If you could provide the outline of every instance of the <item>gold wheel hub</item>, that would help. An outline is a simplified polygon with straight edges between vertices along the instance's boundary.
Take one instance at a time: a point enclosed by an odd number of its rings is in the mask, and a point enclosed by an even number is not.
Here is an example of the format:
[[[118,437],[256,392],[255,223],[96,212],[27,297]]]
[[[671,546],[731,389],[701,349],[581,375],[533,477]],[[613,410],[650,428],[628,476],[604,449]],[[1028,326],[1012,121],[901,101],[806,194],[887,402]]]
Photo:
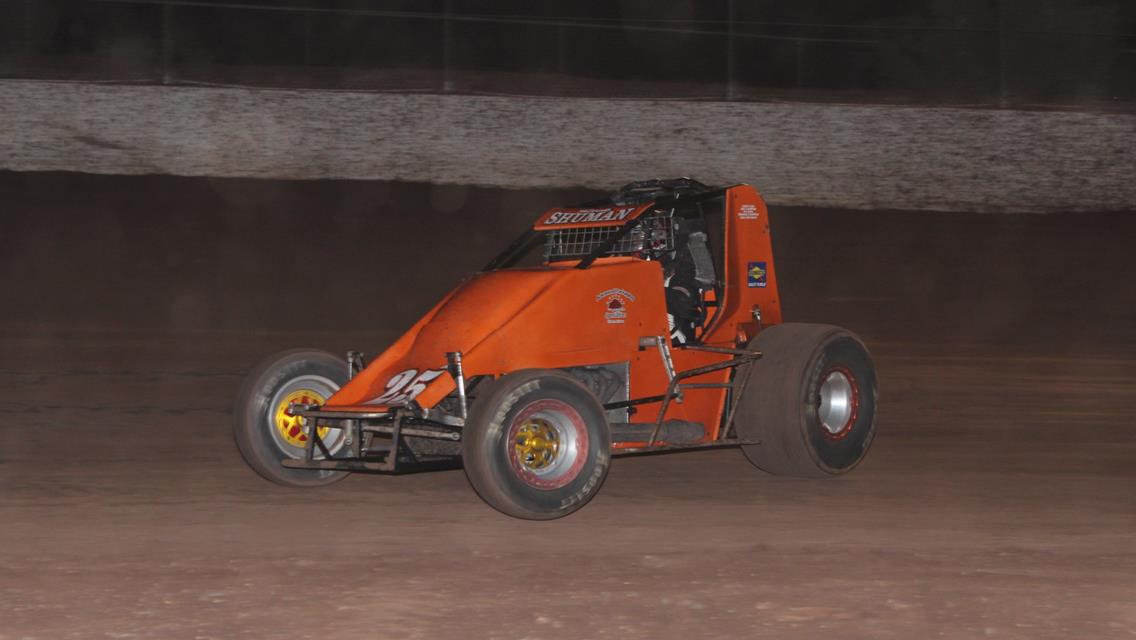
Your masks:
[[[532,418],[523,423],[518,429],[514,443],[517,460],[527,468],[535,470],[543,469],[549,466],[556,460],[560,447],[560,441],[558,432],[549,421],[539,418]]]
[[[293,392],[284,397],[275,409],[273,422],[280,435],[289,445],[299,448],[305,448],[308,437],[303,431],[303,417],[292,414],[290,406],[294,403],[303,404],[324,404],[327,400],[322,395],[311,390],[301,389]],[[329,427],[319,427],[318,434],[321,439],[326,438]]]

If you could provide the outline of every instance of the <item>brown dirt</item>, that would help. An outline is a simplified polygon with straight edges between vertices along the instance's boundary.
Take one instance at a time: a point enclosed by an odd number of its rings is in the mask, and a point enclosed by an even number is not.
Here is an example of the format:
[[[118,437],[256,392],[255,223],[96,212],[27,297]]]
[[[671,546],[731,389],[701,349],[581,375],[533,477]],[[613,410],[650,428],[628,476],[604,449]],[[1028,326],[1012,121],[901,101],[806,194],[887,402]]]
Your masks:
[[[303,275],[305,285],[321,283],[336,261],[390,275],[407,268],[371,247],[375,234],[352,209],[381,186],[356,184],[275,184],[135,178],[109,179],[0,175],[8,208],[0,222],[15,247],[0,263],[5,286],[22,306],[5,310],[0,337],[0,402],[9,408],[0,435],[0,638],[685,638],[689,637],[866,638],[1124,638],[1136,635],[1136,430],[1131,423],[1136,365],[1132,336],[1132,291],[1122,252],[1133,225],[1123,216],[1005,217],[783,210],[777,248],[789,318],[843,323],[864,334],[877,359],[882,388],[879,436],[866,462],[846,477],[824,481],[777,478],[756,471],[736,449],[617,460],[599,497],[572,517],[542,524],[508,519],[482,504],[459,471],[392,477],[360,475],[318,490],[289,490],[269,484],[244,467],[229,437],[228,408],[242,373],[260,357],[286,346],[381,349],[429,299],[396,289],[405,307],[383,319],[382,303],[365,294],[354,315],[332,311],[315,323],[274,300],[285,283],[255,278],[284,234],[271,221],[334,195],[330,212],[309,222],[356,230],[315,246],[320,275]],[[566,194],[465,190],[461,207],[522,203],[530,211]],[[429,296],[486,258],[477,246],[420,276]],[[388,202],[448,208],[445,195],[424,186],[387,184]],[[381,279],[356,277],[315,290],[334,297],[369,288],[391,292]],[[222,191],[228,195],[208,208],[191,207]],[[408,225],[436,224],[437,211]]]

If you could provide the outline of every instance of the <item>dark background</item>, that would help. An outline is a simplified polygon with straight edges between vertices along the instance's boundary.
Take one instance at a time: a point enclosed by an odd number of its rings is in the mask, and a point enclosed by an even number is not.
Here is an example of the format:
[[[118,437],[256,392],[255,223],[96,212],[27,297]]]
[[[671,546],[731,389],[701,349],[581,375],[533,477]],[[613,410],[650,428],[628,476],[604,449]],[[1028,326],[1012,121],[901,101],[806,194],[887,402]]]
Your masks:
[[[246,332],[277,331],[403,331],[466,276],[484,266],[547,208],[599,197],[603,193],[579,189],[518,190],[405,182],[330,180],[311,181],[0,172],[0,192],[7,209],[0,217],[0,236],[18,239],[0,258],[0,274],[13,301],[3,316],[14,330],[146,330]],[[835,323],[850,328],[869,340],[941,345],[977,343],[1024,346],[1047,354],[1128,350],[1136,346],[1136,292],[1129,248],[1136,229],[1132,212],[1086,212],[1041,215],[834,209],[772,206],[769,214],[786,321]]]
[[[1123,0],[1071,1],[1049,0],[872,0],[857,2],[715,0],[707,2],[542,2],[453,0],[395,1],[369,0],[317,2],[250,0],[228,3],[145,0],[63,1],[2,0],[0,4],[0,76],[152,83],[207,83],[344,89],[732,99],[777,98],[1018,106],[1129,105],[1136,96],[1136,3]]]

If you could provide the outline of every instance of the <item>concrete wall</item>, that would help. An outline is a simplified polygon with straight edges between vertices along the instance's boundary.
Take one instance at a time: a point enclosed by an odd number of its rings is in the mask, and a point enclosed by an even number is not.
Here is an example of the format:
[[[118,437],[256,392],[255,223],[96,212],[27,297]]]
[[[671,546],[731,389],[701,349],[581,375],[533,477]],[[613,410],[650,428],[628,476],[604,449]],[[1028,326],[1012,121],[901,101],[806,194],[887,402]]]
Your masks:
[[[709,182],[745,181],[757,185],[772,204],[921,210],[1036,212],[1136,210],[1136,115],[1119,114],[785,103],[656,101],[400,94],[78,84],[0,80],[0,169],[303,179],[335,178],[421,181],[519,188],[578,186],[605,189],[633,179],[687,175]]]

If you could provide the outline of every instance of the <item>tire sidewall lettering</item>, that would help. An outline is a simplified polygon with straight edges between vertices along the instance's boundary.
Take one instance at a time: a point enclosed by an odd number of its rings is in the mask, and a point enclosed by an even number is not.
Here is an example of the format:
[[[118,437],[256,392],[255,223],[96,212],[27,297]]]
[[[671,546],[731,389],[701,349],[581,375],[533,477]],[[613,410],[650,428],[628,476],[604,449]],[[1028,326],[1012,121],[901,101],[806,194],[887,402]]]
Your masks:
[[[491,447],[503,437],[507,418],[514,406],[518,404],[523,396],[540,389],[540,382],[535,380],[522,385],[514,390],[504,398],[490,420],[487,431],[488,437],[486,443]]]
[[[506,419],[513,407],[517,405],[522,397],[532,392],[540,389],[540,382],[537,380],[533,380],[518,387],[502,400],[497,410],[494,414],[490,422],[489,429],[489,433],[495,437],[499,436],[503,430]]]
[[[608,456],[602,452],[597,452],[595,459],[595,465],[592,472],[583,486],[576,492],[567,498],[563,499],[560,503],[560,508],[567,508],[585,500],[592,494],[597,486],[602,480],[606,470],[608,460]]]
[[[467,461],[467,472],[473,465],[484,468],[498,488],[489,494],[481,494],[491,504],[513,515],[543,519],[572,512],[590,500],[596,493],[606,476],[608,468],[610,439],[606,426],[606,419],[590,391],[572,379],[560,379],[560,374],[550,371],[549,375],[518,381],[517,386],[500,395],[485,397],[492,405],[485,407],[487,417],[481,435],[476,438],[476,445],[466,451],[470,455],[478,456],[480,461]],[[531,405],[545,400],[554,400],[569,404],[579,415],[589,446],[579,454],[583,467],[572,479],[562,486],[551,488],[533,486],[517,475],[510,458],[509,430],[513,421]],[[507,501],[498,505],[493,497],[498,495]],[[496,383],[509,384],[507,376]]]

